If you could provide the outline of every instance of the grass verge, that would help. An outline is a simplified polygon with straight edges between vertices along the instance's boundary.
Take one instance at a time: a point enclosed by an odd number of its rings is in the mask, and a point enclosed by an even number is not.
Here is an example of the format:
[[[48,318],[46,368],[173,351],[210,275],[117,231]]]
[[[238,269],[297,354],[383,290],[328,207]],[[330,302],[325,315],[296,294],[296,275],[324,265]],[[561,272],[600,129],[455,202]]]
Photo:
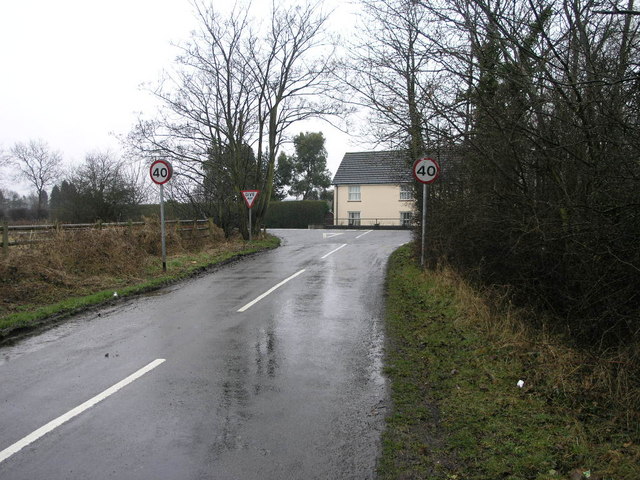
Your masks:
[[[47,301],[44,305],[42,299],[38,302],[20,305],[19,311],[0,316],[0,340],[13,337],[17,334],[50,324],[91,307],[134,295],[151,291],[244,256],[277,247],[281,243],[278,238],[270,235],[261,237],[250,243],[236,243],[217,248],[192,253],[188,252],[169,257],[167,261],[167,272],[163,272],[161,264],[157,259],[145,266],[144,270],[135,275],[106,277],[92,282],[90,288],[84,288],[80,285],[74,285],[77,295],[68,295],[68,289],[62,290],[52,289],[52,293],[45,297]]]
[[[470,289],[443,272],[423,271],[416,266],[409,247],[402,247],[390,259],[387,281],[387,348],[386,371],[391,383],[392,407],[383,438],[383,452],[379,465],[379,477],[383,479],[455,479],[474,480],[519,479],[545,480],[560,479],[637,480],[640,476],[639,427],[615,421],[615,416],[592,405],[586,406],[565,394],[572,389],[557,382],[558,374],[550,374],[549,346],[552,339],[545,337],[546,346],[511,319],[482,317],[482,299]],[[554,345],[555,358],[572,357],[564,346]],[[566,374],[564,382],[584,382],[586,377]],[[520,380],[525,381],[522,388],[517,385]]]

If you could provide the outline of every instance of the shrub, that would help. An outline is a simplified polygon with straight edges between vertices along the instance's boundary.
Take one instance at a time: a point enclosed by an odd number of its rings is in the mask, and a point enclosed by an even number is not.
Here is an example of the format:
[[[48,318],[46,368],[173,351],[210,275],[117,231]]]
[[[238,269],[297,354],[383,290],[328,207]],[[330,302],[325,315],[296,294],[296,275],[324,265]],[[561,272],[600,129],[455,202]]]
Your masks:
[[[270,228],[306,228],[310,225],[320,225],[324,224],[326,213],[330,210],[326,201],[284,201],[282,202],[270,202],[269,209],[265,221],[265,225]]]

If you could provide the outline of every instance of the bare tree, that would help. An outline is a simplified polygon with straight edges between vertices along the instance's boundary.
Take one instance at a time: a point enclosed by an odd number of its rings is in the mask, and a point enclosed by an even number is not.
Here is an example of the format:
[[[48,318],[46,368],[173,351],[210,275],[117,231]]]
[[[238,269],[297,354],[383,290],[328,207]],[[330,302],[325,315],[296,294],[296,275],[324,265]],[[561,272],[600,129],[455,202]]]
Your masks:
[[[5,152],[3,147],[0,144],[0,168],[9,164],[10,160],[10,159],[9,155]]]
[[[94,151],[86,154],[84,162],[79,166],[59,184],[53,187],[50,200],[51,217],[60,221],[71,222],[124,221],[138,216],[138,207],[146,197],[143,184],[148,184],[148,169],[143,178],[140,161],[132,163],[119,157],[111,151]]]
[[[17,143],[10,149],[10,158],[16,166],[18,170],[17,178],[27,181],[35,190],[38,200],[38,216],[43,215],[46,205],[46,189],[55,182],[61,174],[62,156],[59,152],[51,150],[47,143],[42,140],[31,140],[26,143]]]
[[[274,1],[269,34],[263,45],[255,45],[250,49],[253,71],[257,74],[256,81],[260,85],[257,159],[259,163],[264,156],[267,160],[262,188],[264,194],[259,197],[255,208],[258,226],[266,214],[269,200],[273,189],[276,159],[286,131],[296,122],[311,118],[336,115],[345,109],[339,102],[330,99],[335,97],[335,85],[330,74],[334,72],[335,64],[334,58],[335,46],[325,30],[330,16],[319,11],[319,3],[299,7],[279,8]]]
[[[234,223],[220,219],[224,215],[237,217],[242,232],[248,235],[240,189],[257,188],[263,191],[252,213],[257,216],[254,224],[258,229],[265,214],[273,185],[275,160],[285,132],[296,121],[336,112],[336,105],[319,98],[331,88],[327,80],[331,62],[324,29],[327,18],[314,6],[287,8],[274,6],[268,22],[262,25],[249,17],[250,9],[238,3],[229,16],[223,18],[212,6],[196,2],[196,14],[201,24],[177,60],[177,67],[153,93],[164,104],[160,114],[155,120],[139,122],[131,137],[131,143],[146,157],[166,156],[176,163],[176,180],[173,184],[174,192],[195,206],[201,215],[212,216],[232,229]]]
[[[440,197],[438,224],[443,243],[449,243],[451,256],[474,268],[481,258],[486,278],[514,285],[552,310],[566,316],[573,332],[586,340],[603,342],[637,333],[637,301],[630,285],[637,283],[640,259],[632,246],[640,237],[640,225],[635,214],[640,200],[635,184],[640,176],[637,159],[640,152],[638,102],[639,23],[632,13],[634,0],[627,0],[623,8],[614,2],[567,0],[557,5],[545,1],[481,0],[471,3],[452,0],[423,6],[440,17],[442,29],[457,33],[444,50],[451,64],[465,60],[467,67],[450,70],[460,85],[468,87],[457,95],[469,105],[467,120],[470,129],[461,148],[465,163],[461,173],[469,180],[456,197]],[[598,13],[606,5],[627,13],[616,15]],[[461,39],[465,40],[468,57],[459,56]],[[460,102],[455,114],[465,115],[464,102]],[[436,112],[445,112],[444,106],[433,105]],[[425,38],[436,41],[425,31]]]
[[[420,32],[426,29],[429,22],[425,9],[412,0],[364,0],[362,4],[364,13],[360,33],[351,49],[351,58],[341,73],[340,80],[355,93],[350,100],[353,104],[364,108],[371,113],[368,120],[369,134],[376,142],[407,150],[410,159],[414,160],[425,153],[427,143],[435,130],[435,123],[431,126],[430,117],[427,113],[428,97],[433,94],[434,82],[429,63],[433,53],[433,45],[424,42]]]
[[[411,146],[419,132],[425,149],[432,154],[436,138],[446,135],[450,155],[443,160],[445,176],[431,188],[430,229],[434,257],[444,257],[488,282],[513,285],[520,299],[536,302],[561,316],[575,336],[601,344],[638,335],[640,299],[634,286],[640,281],[640,256],[636,247],[640,241],[639,192],[640,116],[639,73],[640,57],[640,22],[635,14],[635,0],[473,0],[410,1],[406,0],[366,0],[372,31],[357,53],[349,81],[362,105],[371,109],[383,140]],[[419,115],[412,115],[412,104],[418,105]]]

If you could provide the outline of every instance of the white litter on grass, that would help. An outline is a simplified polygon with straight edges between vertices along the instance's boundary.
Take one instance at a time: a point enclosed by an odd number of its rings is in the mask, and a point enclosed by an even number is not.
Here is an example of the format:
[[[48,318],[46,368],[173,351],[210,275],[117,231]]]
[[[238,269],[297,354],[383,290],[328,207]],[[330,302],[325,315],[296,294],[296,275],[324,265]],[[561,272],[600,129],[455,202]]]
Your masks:
[[[523,388],[525,382],[523,380],[519,380],[517,383],[517,385],[519,388]]]
[[[116,292],[114,292],[113,295],[114,298],[117,298],[118,297],[118,293]]]

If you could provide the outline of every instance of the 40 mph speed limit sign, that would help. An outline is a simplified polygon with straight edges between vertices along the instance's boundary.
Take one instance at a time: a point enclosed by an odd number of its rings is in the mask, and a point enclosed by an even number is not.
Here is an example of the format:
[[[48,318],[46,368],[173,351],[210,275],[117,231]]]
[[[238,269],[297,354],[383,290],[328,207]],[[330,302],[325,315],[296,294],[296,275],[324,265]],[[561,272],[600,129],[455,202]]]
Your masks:
[[[156,160],[151,164],[150,171],[151,180],[157,184],[162,185],[168,182],[171,178],[173,173],[171,164],[167,161],[163,160]]]
[[[417,160],[413,166],[413,177],[419,182],[423,184],[422,222],[421,255],[421,266],[424,266],[426,228],[427,212],[427,193],[428,185],[434,182],[440,174],[440,167],[436,161],[430,158],[425,157]]]
[[[432,183],[436,180],[440,173],[440,167],[436,161],[430,158],[421,158],[414,163],[413,170],[413,174],[416,180],[424,184],[428,184]]]
[[[150,167],[150,176],[152,181],[160,186],[160,203],[161,237],[162,266],[165,273],[166,271],[166,238],[164,208],[164,184],[168,182],[171,179],[173,172],[171,164],[167,161],[163,160],[155,160]]]

